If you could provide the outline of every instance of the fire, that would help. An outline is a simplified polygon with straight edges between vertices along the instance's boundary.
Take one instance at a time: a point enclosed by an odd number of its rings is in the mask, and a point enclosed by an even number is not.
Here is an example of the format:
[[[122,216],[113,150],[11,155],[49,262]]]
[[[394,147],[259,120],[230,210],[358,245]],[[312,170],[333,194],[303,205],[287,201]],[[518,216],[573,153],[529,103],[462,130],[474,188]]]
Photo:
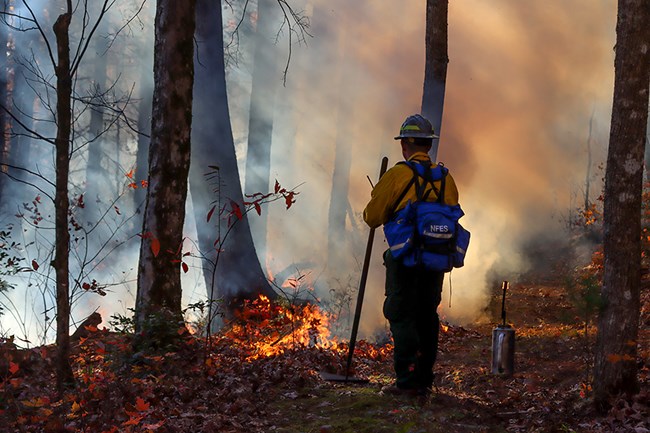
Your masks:
[[[299,305],[279,302],[271,302],[268,297],[262,295],[255,300],[246,302],[236,321],[232,323],[226,334],[226,338],[246,349],[248,359],[254,359],[278,355],[288,350],[307,347],[330,347],[333,343],[330,338],[329,323],[331,318],[316,305],[307,303]]]
[[[446,333],[447,332],[449,331],[449,326],[443,323],[441,323],[441,327],[442,331]]]

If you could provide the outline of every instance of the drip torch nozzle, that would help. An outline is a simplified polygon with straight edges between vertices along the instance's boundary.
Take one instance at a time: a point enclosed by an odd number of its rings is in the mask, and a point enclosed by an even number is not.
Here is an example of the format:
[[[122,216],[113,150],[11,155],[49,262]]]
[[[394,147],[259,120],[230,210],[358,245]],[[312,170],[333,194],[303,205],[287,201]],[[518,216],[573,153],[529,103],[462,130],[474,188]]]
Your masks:
[[[503,323],[504,328],[506,325],[506,310],[505,306],[506,294],[507,288],[508,290],[509,282],[507,281],[503,281],[502,286],[502,309],[501,316]]]

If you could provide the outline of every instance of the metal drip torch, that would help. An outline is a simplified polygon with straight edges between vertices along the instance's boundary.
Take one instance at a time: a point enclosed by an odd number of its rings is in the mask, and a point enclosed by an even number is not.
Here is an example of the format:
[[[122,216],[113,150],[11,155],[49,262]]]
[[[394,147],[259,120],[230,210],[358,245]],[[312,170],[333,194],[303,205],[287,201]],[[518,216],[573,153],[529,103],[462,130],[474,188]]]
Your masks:
[[[502,322],[493,330],[492,337],[492,373],[502,375],[512,375],[514,372],[514,359],[515,337],[515,331],[511,326],[506,323],[506,311],[505,304],[506,294],[509,284],[506,280],[502,284],[502,310],[501,314]]]

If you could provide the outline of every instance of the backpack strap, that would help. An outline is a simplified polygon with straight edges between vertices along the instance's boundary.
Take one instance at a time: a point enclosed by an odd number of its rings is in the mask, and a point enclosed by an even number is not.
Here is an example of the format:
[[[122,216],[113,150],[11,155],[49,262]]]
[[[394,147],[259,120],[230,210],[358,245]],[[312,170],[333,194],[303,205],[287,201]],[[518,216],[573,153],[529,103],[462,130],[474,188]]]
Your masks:
[[[391,214],[394,214],[397,207],[406,195],[411,186],[415,185],[417,201],[426,201],[431,191],[435,191],[437,195],[436,203],[443,203],[444,199],[445,181],[448,171],[441,162],[435,167],[431,169],[431,161],[401,161],[396,164],[406,164],[413,172],[413,177],[406,186],[394,204]],[[441,175],[441,179],[434,179],[432,171],[440,167]],[[439,191],[435,186],[434,180],[441,180],[441,186]],[[431,189],[425,192],[427,184],[431,184]],[[418,165],[423,167],[421,174],[418,169]],[[424,180],[422,183],[418,182],[420,177]]]
[[[414,164],[408,164],[413,171],[415,176],[423,178],[424,180],[418,192],[418,201],[426,201],[432,190],[435,191],[437,196],[436,203],[444,203],[444,197],[446,178],[448,171],[441,162],[435,167],[431,168],[432,165],[430,161],[418,161]],[[439,179],[441,183],[440,190],[436,189],[434,182]],[[438,169],[440,172],[440,177],[434,177],[433,172]],[[431,188],[425,192],[427,184],[430,184]],[[417,163],[420,167],[416,167]]]

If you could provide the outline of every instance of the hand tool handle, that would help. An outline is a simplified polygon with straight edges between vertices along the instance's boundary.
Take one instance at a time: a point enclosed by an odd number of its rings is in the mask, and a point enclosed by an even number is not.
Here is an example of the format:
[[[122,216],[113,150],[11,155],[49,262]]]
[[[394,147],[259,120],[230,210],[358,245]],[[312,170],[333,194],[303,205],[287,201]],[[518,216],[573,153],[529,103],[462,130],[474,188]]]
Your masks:
[[[506,311],[505,306],[506,296],[506,292],[509,285],[508,281],[504,281],[502,284],[502,288],[503,292],[502,297],[502,309],[501,316],[504,328],[506,325]]]
[[[369,268],[370,259],[373,245],[375,228],[371,228],[368,239],[359,287],[357,301],[350,340],[345,376],[347,382],[352,362],[356,341],[360,319],[365,289]],[[380,169],[379,180],[387,170],[388,161],[388,157],[383,157]]]

